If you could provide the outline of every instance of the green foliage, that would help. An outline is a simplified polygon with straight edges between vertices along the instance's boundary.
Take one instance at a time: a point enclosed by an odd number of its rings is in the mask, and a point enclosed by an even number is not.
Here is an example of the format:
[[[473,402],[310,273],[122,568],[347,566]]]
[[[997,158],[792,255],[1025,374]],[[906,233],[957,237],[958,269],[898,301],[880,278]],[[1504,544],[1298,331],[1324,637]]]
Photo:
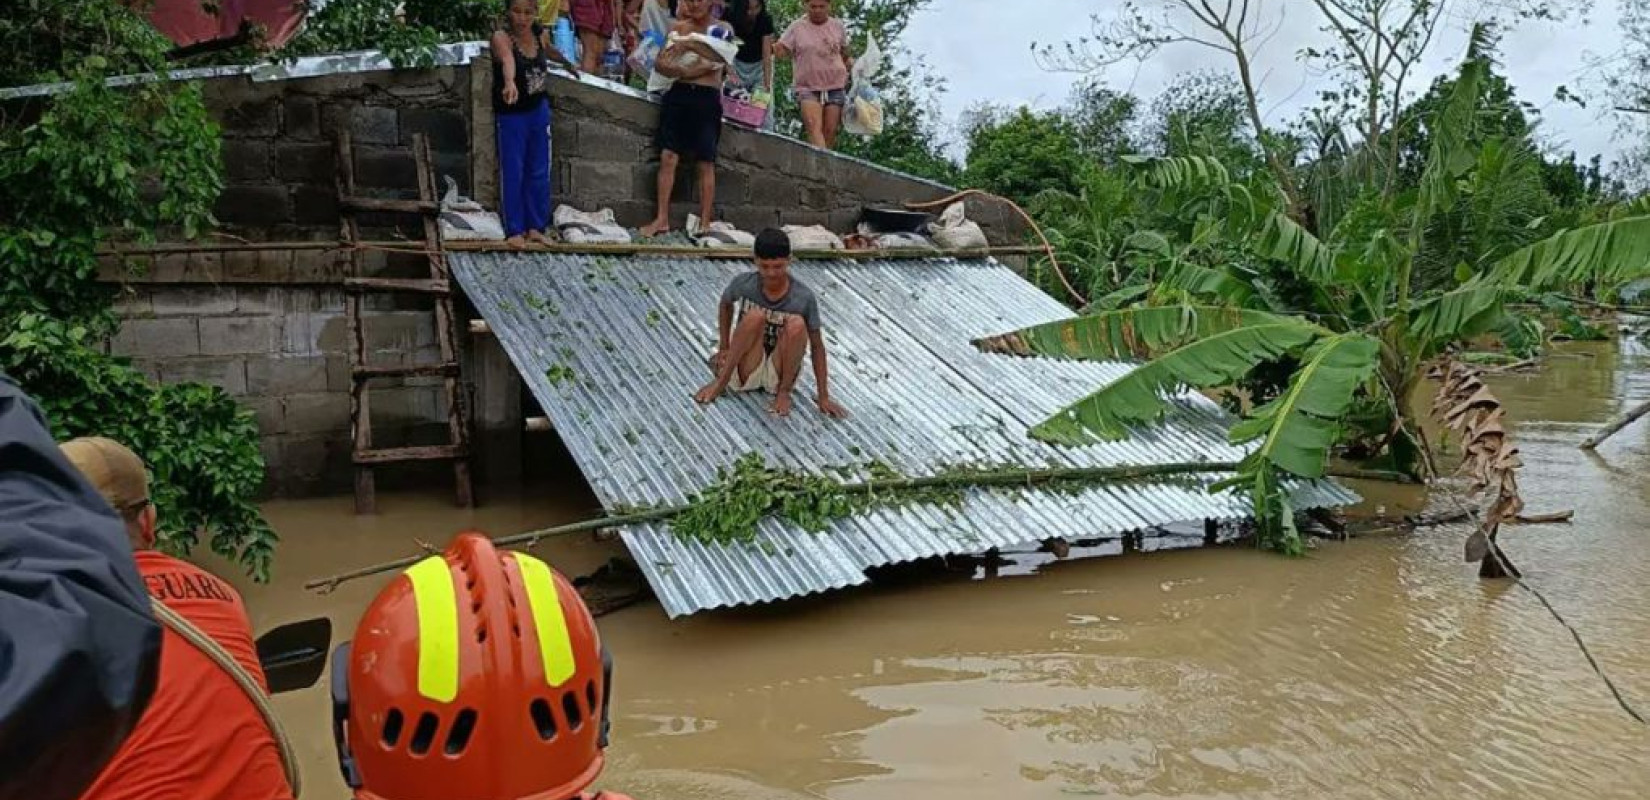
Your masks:
[[[1424,151],[1407,185],[1387,192],[1382,161],[1351,152],[1327,133],[1317,145],[1321,155],[1338,161],[1317,176],[1320,197],[1331,198],[1331,212],[1299,219],[1284,213],[1286,192],[1264,170],[1202,152],[1146,158],[1126,157],[1130,218],[1102,220],[1065,196],[1038,209],[1056,212],[1057,241],[1083,243],[1116,276],[1092,315],[986,339],[1017,352],[1064,358],[1149,359],[1142,367],[1062,410],[1032,430],[1037,437],[1071,446],[1125,435],[1131,427],[1160,420],[1181,388],[1244,390],[1250,411],[1232,431],[1234,440],[1257,446],[1230,485],[1250,493],[1264,541],[1289,552],[1300,547],[1284,491],[1285,477],[1318,478],[1335,447],[1411,470],[1416,456],[1408,400],[1427,360],[1483,334],[1497,333],[1516,354],[1533,353],[1549,330],[1537,316],[1510,312],[1507,303],[1557,290],[1614,290],[1650,274],[1650,206],[1628,205],[1578,216],[1591,224],[1553,233],[1548,178],[1525,124],[1499,98],[1487,35],[1476,30],[1465,62],[1425,106]],[[1559,335],[1596,335],[1566,300],[1541,295],[1541,314],[1554,320]]]
[[[1311,342],[1325,331],[1303,321],[1247,311],[1234,315],[1206,308],[1199,319],[1225,321],[1236,319],[1248,322],[1222,331],[1208,325],[1201,336],[1180,346],[1163,349],[1149,362],[1057,413],[1031,430],[1034,438],[1072,446],[1094,442],[1094,437],[1113,440],[1127,437],[1130,425],[1160,421],[1169,409],[1165,395],[1184,385],[1201,388],[1228,386],[1265,361],[1274,360]],[[1084,318],[1082,322],[1105,320],[1091,329],[1109,331],[1115,326],[1126,331],[1140,318],[1144,329],[1183,309],[1163,308],[1115,312]],[[1138,342],[1165,342],[1171,332],[1185,328],[1172,322],[1157,329],[1144,331]],[[1067,346],[1065,351],[1079,350],[1100,359],[1114,357],[1117,342],[1105,342],[1097,351]],[[1086,341],[1096,342],[1104,337],[1093,337]]]
[[[48,98],[10,104],[0,115],[0,367],[41,403],[58,436],[103,435],[125,442],[149,464],[161,525],[161,547],[186,554],[206,528],[214,551],[240,560],[256,577],[267,577],[275,537],[251,503],[262,484],[263,466],[255,421],[219,390],[197,385],[155,386],[120,360],[104,355],[102,342],[116,330],[111,290],[97,282],[97,250],[110,240],[151,242],[161,230],[190,237],[214,224],[210,210],[220,188],[218,130],[206,112],[198,85],[158,81],[119,89],[104,85],[111,75],[164,70],[168,44],[126,5],[110,0],[24,0],[29,16],[0,16],[0,84],[69,81],[70,89]]]
[[[502,0],[330,0],[309,15],[302,32],[288,43],[277,56],[285,58],[359,50],[382,50],[396,66],[427,66],[433,64],[436,48],[443,43],[487,39],[502,23],[504,8]]]
[[[726,544],[751,542],[756,537],[758,523],[765,517],[774,516],[810,531],[821,531],[833,519],[853,513],[854,505],[840,484],[822,476],[768,469],[760,453],[748,453],[740,458],[730,470],[719,470],[717,482],[695,497],[687,510],[673,519],[671,525],[678,536],[708,543]]]
[[[1024,203],[1042,191],[1076,193],[1091,162],[1074,146],[1078,133],[1064,115],[1052,112],[1036,113],[1022,107],[1011,111],[988,108],[975,110],[972,122],[968,125],[966,166],[962,178],[969,187],[982,189]]]

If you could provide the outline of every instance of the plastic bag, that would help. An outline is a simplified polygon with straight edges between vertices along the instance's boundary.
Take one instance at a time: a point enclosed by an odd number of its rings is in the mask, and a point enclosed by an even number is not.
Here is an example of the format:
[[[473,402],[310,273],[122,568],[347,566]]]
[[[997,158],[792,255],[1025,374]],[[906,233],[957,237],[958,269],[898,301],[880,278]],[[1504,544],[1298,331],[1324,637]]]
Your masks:
[[[930,225],[930,232],[935,243],[948,250],[987,248],[989,243],[983,231],[978,224],[966,218],[964,204],[960,201],[947,207],[935,222]]]
[[[565,242],[579,244],[599,243],[616,244],[629,244],[632,240],[629,230],[617,224],[613,209],[604,209],[594,212],[584,212],[566,205],[556,207],[552,220]]]
[[[843,240],[824,227],[819,225],[807,226],[788,225],[781,228],[789,237],[793,250],[841,250],[846,248]]]
[[[874,35],[870,35],[865,52],[855,61],[851,74],[851,81],[842,122],[842,131],[862,136],[874,136],[880,134],[883,128],[883,109],[879,94],[872,84],[882,65],[883,55]]]
[[[442,176],[448,187],[440,203],[439,221],[441,237],[450,240],[501,240],[505,238],[502,225],[497,215],[487,211],[476,201],[459,195],[456,181],[450,176]]]
[[[696,214],[689,214],[685,232],[698,246],[710,248],[747,248],[755,246],[755,238],[752,234],[738,229],[726,221],[714,221],[707,227],[701,228],[701,220]]]

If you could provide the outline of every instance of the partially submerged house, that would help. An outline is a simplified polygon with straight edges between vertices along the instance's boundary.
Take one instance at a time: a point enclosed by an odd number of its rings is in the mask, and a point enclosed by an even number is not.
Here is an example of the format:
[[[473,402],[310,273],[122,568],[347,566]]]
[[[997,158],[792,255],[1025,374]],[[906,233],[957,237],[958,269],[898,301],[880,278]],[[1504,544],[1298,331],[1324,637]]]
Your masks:
[[[343,491],[362,472],[430,477],[430,470],[380,470],[352,433],[352,420],[369,419],[377,449],[425,446],[433,461],[471,463],[485,480],[507,480],[554,443],[524,434],[523,419],[543,414],[607,510],[686,502],[750,451],[779,468],[836,476],[862,475],[875,464],[915,477],[974,467],[1032,469],[1239,460],[1247,451],[1227,443],[1228,417],[1206,398],[1187,394],[1167,423],[1123,442],[1060,449],[1031,440],[1026,430],[1052,412],[1130,369],[1124,364],[1030,361],[980,353],[970,341],[1071,314],[994,257],[846,258],[802,260],[793,272],[820,293],[832,363],[833,395],[854,412],[848,421],[827,421],[813,408],[806,370],[793,416],[777,420],[756,397],[731,397],[704,408],[692,400],[716,342],[715,309],[722,287],[745,263],[693,255],[451,251],[427,258],[417,208],[358,201],[430,194],[434,177],[415,168],[420,162],[490,208],[497,205],[487,54],[475,43],[446,47],[431,69],[395,70],[372,52],[196,73],[224,129],[225,187],[216,215],[239,243],[175,244],[151,250],[141,276],[111,260],[106,278],[127,284],[123,328],[111,347],[160,380],[196,380],[219,385],[257,410],[273,494]],[[1057,538],[1102,541],[1102,551],[1167,546],[1166,525],[1209,522],[1247,517],[1246,501],[1205,491],[1215,475],[1070,489],[969,489],[957,506],[914,504],[851,515],[816,533],[767,519],[756,545],[719,545],[678,538],[663,522],[625,527],[620,535],[671,615],[769,601],[863,583],[872,567]],[[747,230],[781,224],[819,224],[847,232],[865,208],[936,199],[951,189],[771,134],[729,128],[718,186],[719,216]],[[608,207],[631,224],[650,217],[656,156],[650,145],[657,107],[640,93],[589,77],[553,86],[555,200],[585,209]],[[972,199],[967,210],[995,243],[1019,243],[1021,231],[1008,208]],[[1299,509],[1348,503],[1350,492],[1326,481],[1298,487]],[[359,222],[346,237],[392,245],[340,250],[340,213]],[[413,297],[345,293],[371,283],[418,288]],[[695,189],[687,172],[678,183],[681,218]],[[451,305],[452,314],[431,314],[429,295]],[[373,384],[369,408],[358,401],[365,374]],[[25,101],[32,90],[5,90],[0,101]],[[451,420],[474,432],[453,445]]]

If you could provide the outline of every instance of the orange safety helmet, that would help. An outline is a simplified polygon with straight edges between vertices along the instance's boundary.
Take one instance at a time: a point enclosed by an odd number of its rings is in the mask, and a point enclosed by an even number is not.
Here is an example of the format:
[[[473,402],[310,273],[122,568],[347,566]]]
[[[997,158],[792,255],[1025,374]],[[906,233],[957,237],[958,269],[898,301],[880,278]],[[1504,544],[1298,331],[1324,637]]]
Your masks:
[[[467,531],[456,538],[445,552],[419,561],[381,591],[360,619],[354,640],[339,646],[332,658],[333,727],[341,768],[357,800],[567,800],[579,795],[599,775],[604,763],[611,666],[589,610],[573,586],[541,560],[519,552],[500,553],[484,535]]]

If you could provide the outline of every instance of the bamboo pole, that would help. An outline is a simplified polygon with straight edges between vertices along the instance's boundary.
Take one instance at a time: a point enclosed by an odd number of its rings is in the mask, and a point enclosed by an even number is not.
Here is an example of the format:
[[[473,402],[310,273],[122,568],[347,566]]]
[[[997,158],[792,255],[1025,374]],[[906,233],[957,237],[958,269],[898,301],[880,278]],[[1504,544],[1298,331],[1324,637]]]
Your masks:
[[[1594,450],[1604,441],[1645,415],[1650,412],[1650,401],[1647,401],[1614,418],[1601,430],[1581,443],[1579,447],[1584,450]]]
[[[852,496],[935,488],[994,486],[1029,486],[1058,481],[1067,481],[1100,484],[1176,475],[1234,473],[1240,465],[1235,462],[1191,462],[1140,466],[985,471],[915,478],[877,479],[842,485],[842,490]],[[495,547],[523,546],[529,550],[543,539],[596,531],[600,529],[662,521],[678,516],[695,506],[691,503],[628,514],[610,516],[493,539]],[[304,589],[325,593],[348,581],[408,567],[427,557],[427,553],[305,582]],[[1333,470],[1329,473],[1336,477],[1413,482],[1398,474],[1363,470]]]

